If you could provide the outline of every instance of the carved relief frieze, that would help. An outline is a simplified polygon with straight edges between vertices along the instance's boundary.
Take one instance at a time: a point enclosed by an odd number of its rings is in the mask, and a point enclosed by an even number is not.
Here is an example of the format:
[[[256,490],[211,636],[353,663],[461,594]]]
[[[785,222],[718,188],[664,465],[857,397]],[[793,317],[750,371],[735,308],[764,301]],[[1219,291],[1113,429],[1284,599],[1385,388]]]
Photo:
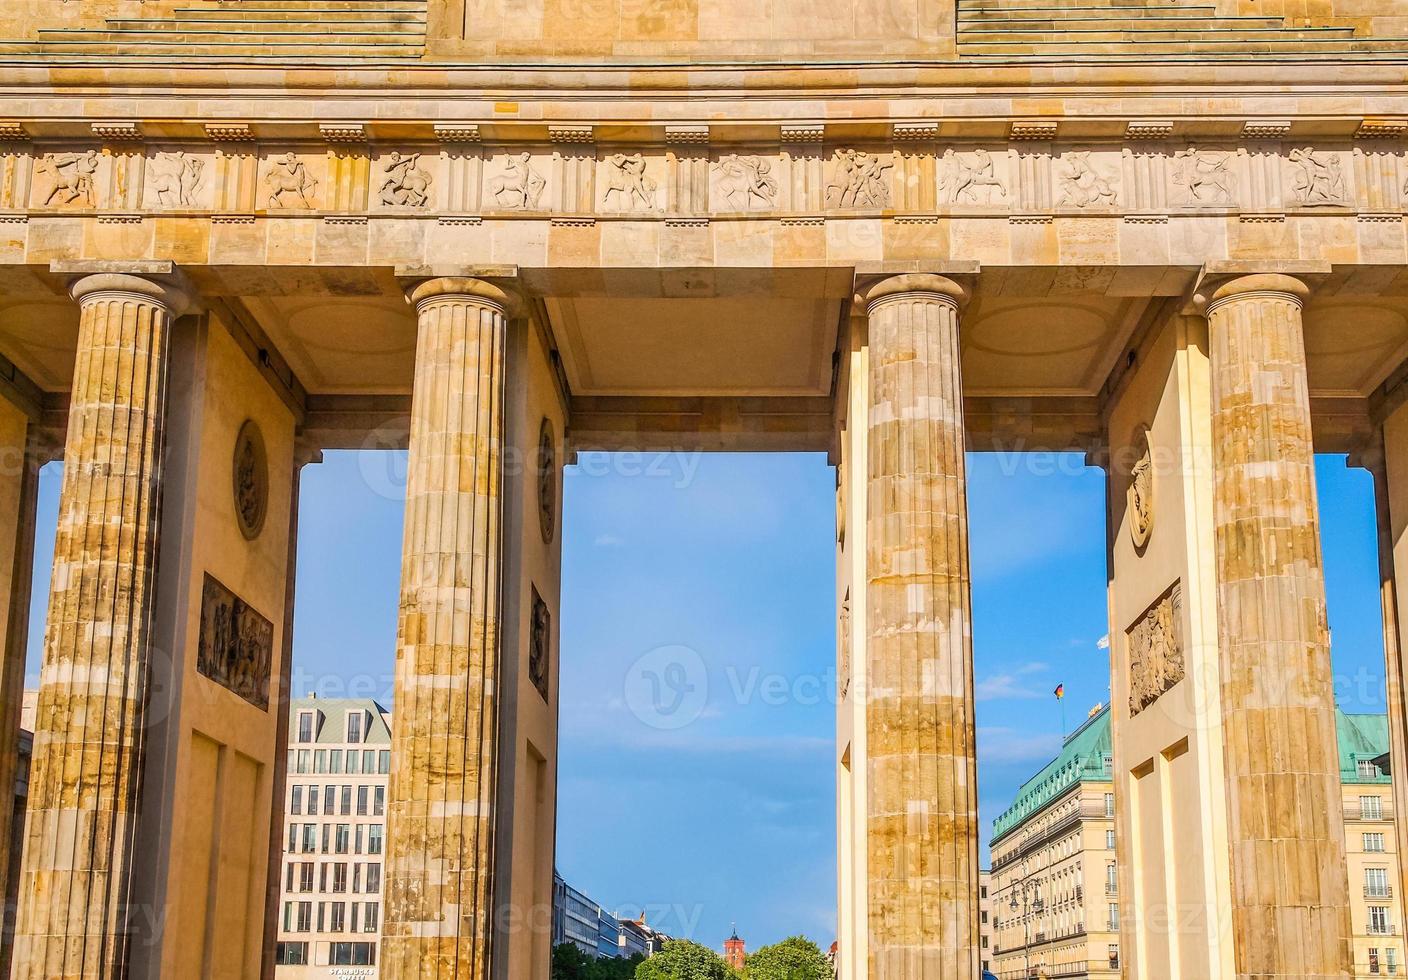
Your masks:
[[[158,209],[189,209],[209,207],[211,159],[183,149],[155,151],[149,159],[146,174],[144,207]]]
[[[1082,210],[1113,207],[1117,203],[1119,179],[1116,172],[1092,161],[1092,150],[1069,150],[1062,154],[1057,165],[1057,182],[1060,189],[1058,205]]]
[[[1294,203],[1305,207],[1324,206],[1344,206],[1349,203],[1345,170],[1341,154],[1333,151],[1318,151],[1310,147],[1297,147],[1290,150],[1287,160],[1290,171],[1290,182]]]
[[[779,185],[774,175],[774,158],[758,155],[742,155],[735,153],[727,153],[720,156],[713,167],[713,206],[717,211],[739,213],[776,208]]]
[[[844,210],[866,209],[871,210],[889,208],[891,203],[890,172],[895,166],[893,156],[851,148],[839,148],[834,151],[830,166],[830,175],[825,192],[826,207]]]
[[[1137,715],[1185,677],[1186,669],[1183,635],[1181,582],[1176,582],[1125,631],[1129,654],[1129,711],[1131,716]]]
[[[524,211],[537,211],[541,206],[547,180],[534,166],[532,154],[526,151],[507,155],[495,163],[499,171],[488,179],[488,198],[490,206],[505,210]]]
[[[431,171],[421,164],[422,153],[418,151],[402,152],[394,150],[381,160],[382,179],[378,192],[379,201],[385,206],[397,208],[424,209],[431,203],[431,192],[434,178]]]
[[[659,210],[658,194],[659,185],[656,179],[648,173],[650,161],[643,153],[614,152],[606,154],[603,161],[601,182],[602,186],[601,207],[606,212],[646,212]]]
[[[197,657],[198,672],[261,710],[268,710],[273,643],[273,623],[207,572],[203,587]]]
[[[1229,207],[1235,204],[1235,174],[1233,168],[1235,153],[1225,150],[1212,150],[1189,147],[1175,152],[1171,163],[1172,181],[1178,191],[1173,200],[1174,204],[1191,207]]]
[[[96,148],[87,150],[43,152],[35,163],[31,203],[40,208],[83,209],[97,208],[104,203],[99,196],[100,174],[106,159]]]
[[[959,152],[951,147],[946,149],[939,166],[938,196],[940,205],[988,205],[1009,200],[1007,184],[998,173],[995,156],[988,149],[980,147],[968,152]]]
[[[530,681],[546,703],[551,701],[549,696],[552,658],[552,633],[551,612],[535,586],[531,584],[530,634],[528,672]]]
[[[317,207],[319,179],[312,174],[308,162],[295,153],[290,151],[268,160],[262,179],[265,195],[263,204],[272,210],[292,208],[311,209]]]

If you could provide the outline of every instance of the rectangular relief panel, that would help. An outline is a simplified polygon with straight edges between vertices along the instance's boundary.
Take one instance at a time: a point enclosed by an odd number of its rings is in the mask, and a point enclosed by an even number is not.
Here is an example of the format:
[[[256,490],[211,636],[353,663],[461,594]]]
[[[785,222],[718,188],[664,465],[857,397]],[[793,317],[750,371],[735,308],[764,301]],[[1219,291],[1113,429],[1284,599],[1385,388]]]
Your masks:
[[[203,675],[266,712],[269,705],[269,686],[272,657],[273,623],[207,572],[203,587],[197,669]]]

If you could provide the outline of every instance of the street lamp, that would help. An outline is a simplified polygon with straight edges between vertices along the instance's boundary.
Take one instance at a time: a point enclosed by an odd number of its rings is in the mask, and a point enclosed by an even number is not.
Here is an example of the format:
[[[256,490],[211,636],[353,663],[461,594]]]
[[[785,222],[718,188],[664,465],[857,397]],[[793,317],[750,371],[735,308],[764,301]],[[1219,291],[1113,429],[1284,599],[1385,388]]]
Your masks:
[[[1044,904],[1035,886],[1024,877],[1019,884],[1014,883],[1009,908],[1014,913],[1021,907],[1024,930],[1024,980],[1030,980],[1031,975],[1030,958],[1030,914],[1041,914],[1044,909]],[[1020,907],[1018,900],[1018,888],[1020,888],[1021,898]]]

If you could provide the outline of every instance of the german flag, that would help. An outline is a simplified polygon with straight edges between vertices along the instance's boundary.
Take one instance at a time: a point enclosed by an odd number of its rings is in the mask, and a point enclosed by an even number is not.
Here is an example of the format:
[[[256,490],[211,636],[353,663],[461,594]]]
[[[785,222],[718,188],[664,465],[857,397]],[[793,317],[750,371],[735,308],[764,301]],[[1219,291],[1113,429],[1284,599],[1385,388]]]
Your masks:
[[[1053,693],[1057,700],[1063,700],[1065,692],[1063,683],[1057,685]]]

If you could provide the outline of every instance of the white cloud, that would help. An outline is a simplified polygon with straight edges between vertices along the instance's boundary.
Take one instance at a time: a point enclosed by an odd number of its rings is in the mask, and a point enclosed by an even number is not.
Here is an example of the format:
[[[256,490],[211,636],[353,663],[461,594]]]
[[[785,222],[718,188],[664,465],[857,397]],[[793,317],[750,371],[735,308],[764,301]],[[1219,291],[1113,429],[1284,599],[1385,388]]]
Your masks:
[[[1110,635],[1107,633],[1098,640],[1096,644],[1097,649],[1102,650],[1108,650],[1110,647]]]
[[[1044,689],[1032,686],[1021,678],[1045,673],[1048,669],[1048,665],[1038,661],[1033,661],[1014,666],[1006,671],[988,676],[975,682],[975,696],[977,701],[985,701],[1001,699],[1035,699],[1045,696]]]
[[[593,542],[593,547],[604,548],[617,548],[624,545],[624,540],[615,534],[604,533],[597,536]]]

